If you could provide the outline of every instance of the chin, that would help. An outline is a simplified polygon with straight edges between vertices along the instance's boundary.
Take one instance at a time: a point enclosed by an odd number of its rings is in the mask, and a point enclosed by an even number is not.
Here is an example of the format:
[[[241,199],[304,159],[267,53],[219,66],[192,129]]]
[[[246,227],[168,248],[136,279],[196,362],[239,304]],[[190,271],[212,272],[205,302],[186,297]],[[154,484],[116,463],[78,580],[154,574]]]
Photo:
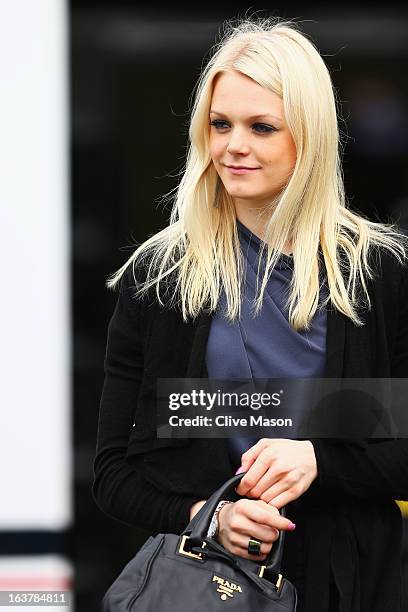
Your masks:
[[[251,192],[245,191],[238,189],[226,189],[226,190],[230,196],[230,197],[234,198],[245,199],[256,199],[258,194]]]

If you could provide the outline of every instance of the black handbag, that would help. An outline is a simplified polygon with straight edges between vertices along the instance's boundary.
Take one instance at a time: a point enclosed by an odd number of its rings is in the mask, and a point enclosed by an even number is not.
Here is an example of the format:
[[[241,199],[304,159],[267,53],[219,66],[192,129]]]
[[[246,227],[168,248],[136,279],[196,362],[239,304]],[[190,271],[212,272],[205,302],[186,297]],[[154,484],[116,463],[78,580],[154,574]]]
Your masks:
[[[295,586],[280,574],[285,532],[281,531],[266,560],[259,562],[234,555],[212,538],[206,536],[212,516],[219,501],[229,498],[242,477],[242,473],[233,477],[215,491],[187,526],[181,535],[171,534],[159,534],[150,537],[106,592],[102,601],[102,612],[190,612],[208,612],[219,610],[248,611],[253,609],[259,612],[296,612],[297,596]]]

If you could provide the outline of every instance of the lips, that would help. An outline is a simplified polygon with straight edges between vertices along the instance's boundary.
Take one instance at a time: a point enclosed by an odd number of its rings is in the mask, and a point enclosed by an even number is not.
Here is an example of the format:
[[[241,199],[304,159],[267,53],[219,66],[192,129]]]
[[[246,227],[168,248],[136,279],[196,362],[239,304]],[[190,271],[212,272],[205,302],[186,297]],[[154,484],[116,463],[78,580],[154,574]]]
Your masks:
[[[231,175],[238,175],[249,174],[260,168],[258,168],[241,166],[226,166]]]
[[[235,169],[243,169],[252,170],[257,169],[259,168],[253,167],[242,166],[232,165],[227,165],[228,168]]]

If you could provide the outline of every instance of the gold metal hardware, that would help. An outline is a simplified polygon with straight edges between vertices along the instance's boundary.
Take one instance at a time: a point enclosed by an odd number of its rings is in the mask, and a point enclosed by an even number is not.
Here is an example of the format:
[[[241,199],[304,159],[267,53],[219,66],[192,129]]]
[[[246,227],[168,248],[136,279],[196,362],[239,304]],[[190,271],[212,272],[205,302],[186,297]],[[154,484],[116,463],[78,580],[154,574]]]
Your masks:
[[[190,551],[184,549],[185,542],[189,539],[189,536],[183,534],[182,539],[181,544],[180,544],[178,552],[183,555],[202,560],[203,558],[202,553],[194,553]],[[202,545],[202,548],[206,547],[206,542],[203,541],[201,547]]]
[[[275,585],[275,586],[278,592],[280,589],[283,577],[282,574],[278,574],[278,578]],[[258,575],[259,577],[263,577],[264,572],[267,566],[263,565],[260,568]]]

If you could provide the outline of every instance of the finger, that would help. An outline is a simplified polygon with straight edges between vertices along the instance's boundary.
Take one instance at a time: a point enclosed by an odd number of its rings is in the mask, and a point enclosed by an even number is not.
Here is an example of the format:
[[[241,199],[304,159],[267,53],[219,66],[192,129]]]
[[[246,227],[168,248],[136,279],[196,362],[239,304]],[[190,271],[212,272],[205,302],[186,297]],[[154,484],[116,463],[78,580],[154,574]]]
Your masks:
[[[282,479],[281,479],[268,489],[263,492],[259,497],[264,501],[269,504],[270,501],[274,499],[279,495],[286,491],[290,488],[288,484]]]
[[[278,509],[273,506],[266,503],[265,501],[261,500],[256,500],[259,505],[260,503],[261,507],[265,507],[265,503],[267,508],[269,512],[272,512],[279,515],[280,514]]]
[[[250,498],[261,499],[265,500],[267,502],[273,497],[282,491],[280,490],[273,490],[271,495],[267,498],[266,495],[267,491],[273,489],[273,485],[280,483],[282,479],[281,475],[276,473],[277,472],[270,467],[265,473],[259,480],[257,484],[246,492],[245,495]]]
[[[274,506],[279,509],[283,508],[282,507],[301,496],[299,495],[294,493],[292,489],[288,489],[270,501],[269,504]]]
[[[252,464],[256,459],[260,453],[268,444],[268,439],[262,438],[255,444],[246,451],[241,455],[241,465],[245,468],[246,472]]]
[[[242,508],[237,507],[236,511],[245,515],[251,520],[257,523],[264,524],[279,530],[284,529],[284,530],[293,529],[293,523],[286,517],[281,516],[280,514],[276,512],[276,508],[273,509],[266,504],[251,503],[253,500],[246,500],[249,502]]]
[[[259,559],[263,555],[267,555],[271,551],[273,544],[261,541],[260,551],[260,555],[251,553],[248,553],[248,544],[250,539],[253,538],[258,539],[254,535],[242,534],[234,534],[230,539],[230,543],[233,548],[238,552],[234,553],[252,559]]]
[[[230,552],[231,552],[235,555],[248,559],[254,560],[260,562],[260,561],[264,561],[266,560],[268,555],[266,554],[259,555],[249,554],[246,548],[245,549],[241,547],[237,546],[238,547],[232,546],[234,547],[229,547]]]
[[[266,449],[263,449],[249,469],[242,478],[236,490],[239,495],[245,495],[258,484],[261,479],[267,472],[269,470],[272,459],[266,451]]]
[[[261,524],[250,520],[245,517],[241,517],[240,521],[239,526],[234,527],[232,523],[230,526],[236,532],[244,535],[251,534],[255,538],[267,543],[271,543],[277,540],[279,536],[279,530],[275,528],[268,525]]]

